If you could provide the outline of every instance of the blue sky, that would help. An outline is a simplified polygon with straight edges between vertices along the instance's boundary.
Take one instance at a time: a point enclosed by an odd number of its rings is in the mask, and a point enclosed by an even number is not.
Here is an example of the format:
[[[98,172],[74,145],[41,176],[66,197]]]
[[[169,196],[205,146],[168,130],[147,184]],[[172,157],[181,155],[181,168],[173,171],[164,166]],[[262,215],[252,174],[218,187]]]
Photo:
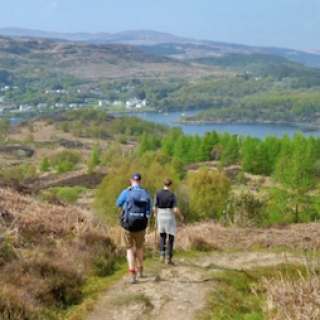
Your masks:
[[[17,0],[0,0],[0,27],[18,27],[50,31],[69,32],[86,32],[90,33],[105,32],[113,33],[128,30],[155,30],[192,38],[212,40],[261,46],[271,46],[301,49],[313,49],[320,50],[320,0],[157,0]]]

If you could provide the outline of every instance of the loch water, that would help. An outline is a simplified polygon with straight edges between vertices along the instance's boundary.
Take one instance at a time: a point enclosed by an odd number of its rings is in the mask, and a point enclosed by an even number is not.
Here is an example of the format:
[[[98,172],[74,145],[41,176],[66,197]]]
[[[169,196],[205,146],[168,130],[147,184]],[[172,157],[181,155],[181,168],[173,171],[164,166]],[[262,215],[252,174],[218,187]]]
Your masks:
[[[221,133],[227,132],[234,135],[242,134],[243,135],[248,135],[262,139],[263,139],[268,135],[275,135],[280,138],[285,134],[288,134],[288,136],[293,137],[295,133],[300,132],[307,136],[312,135],[316,137],[320,135],[320,131],[312,131],[306,127],[293,126],[284,124],[261,123],[230,123],[208,124],[190,124],[173,122],[179,119],[181,115],[190,116],[200,111],[198,110],[190,110],[183,112],[166,112],[168,113],[160,112],[132,112],[126,113],[126,115],[135,116],[147,121],[150,121],[167,125],[181,127],[184,133],[187,134],[193,135],[197,133],[201,136],[206,132],[214,130]]]

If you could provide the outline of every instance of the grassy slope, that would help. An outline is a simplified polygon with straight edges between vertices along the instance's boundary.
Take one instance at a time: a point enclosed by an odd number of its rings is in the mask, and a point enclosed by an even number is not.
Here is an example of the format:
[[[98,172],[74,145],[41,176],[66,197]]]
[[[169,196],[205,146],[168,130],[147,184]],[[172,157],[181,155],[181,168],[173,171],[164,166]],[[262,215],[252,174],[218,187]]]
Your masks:
[[[134,78],[147,79],[186,78],[191,77],[194,72],[192,66],[162,57],[149,55],[129,46],[115,44],[107,45],[55,43],[47,40],[38,40],[24,39],[16,40],[5,38],[0,38],[0,68],[6,69],[16,75],[22,74],[27,78],[33,79],[38,77],[47,78],[50,73],[73,76],[78,79],[94,81],[106,79]],[[198,71],[204,76],[214,74],[216,68],[205,66],[201,66]]]

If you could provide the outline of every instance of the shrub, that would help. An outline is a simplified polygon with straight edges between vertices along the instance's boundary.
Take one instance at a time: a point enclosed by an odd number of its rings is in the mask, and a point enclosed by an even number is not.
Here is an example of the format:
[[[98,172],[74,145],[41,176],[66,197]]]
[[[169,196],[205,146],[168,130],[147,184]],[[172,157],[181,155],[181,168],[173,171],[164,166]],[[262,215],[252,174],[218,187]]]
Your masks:
[[[0,246],[0,267],[4,265],[5,263],[10,262],[18,258],[15,250],[13,246],[6,241],[4,241]]]
[[[76,202],[78,199],[79,192],[71,187],[63,187],[65,188],[61,188],[57,193],[57,196],[60,198],[65,200],[69,202]]]
[[[23,291],[16,288],[10,285],[4,284],[0,284],[0,320],[40,320],[39,314],[39,310],[36,305],[34,301]]]
[[[50,164],[47,157],[44,157],[40,165],[40,171],[45,172],[49,171],[50,167]]]
[[[115,250],[116,248],[113,242],[109,237],[102,233],[89,232],[81,235],[81,239],[85,248],[88,252],[90,257],[90,261],[93,265],[95,273],[99,276],[103,277],[108,275],[114,271],[115,261]]]
[[[75,164],[69,161],[62,161],[57,164],[57,173],[59,174],[64,172],[73,171],[75,168]]]
[[[64,150],[51,155],[50,159],[50,163],[54,166],[58,166],[57,165],[65,162],[66,163],[70,163],[74,165],[78,164],[80,162],[81,158],[79,153],[75,151],[65,150]]]
[[[88,190],[84,187],[80,186],[76,186],[72,187],[58,187],[52,188],[49,190],[49,194],[46,195],[44,194],[47,199],[54,198],[52,197],[57,197],[63,200],[65,200],[69,202],[75,202],[78,200],[79,196],[80,193],[85,191]]]
[[[265,221],[266,217],[266,213],[264,209],[266,206],[266,202],[263,200],[257,198],[250,193],[244,193],[244,192],[237,196],[232,196],[228,199],[228,203],[227,208],[224,213],[224,224],[235,224],[244,227],[248,226],[261,225]]]
[[[6,280],[9,282],[24,288],[33,295],[33,298],[48,306],[56,305],[60,305],[64,307],[81,302],[80,301],[82,296],[82,288],[85,282],[83,275],[78,272],[73,265],[66,261],[62,261],[58,262],[47,259],[34,259],[18,264],[7,265],[5,271],[9,272],[10,268],[11,277]]]
[[[36,170],[36,169],[33,165],[23,164],[19,165],[19,166],[11,168],[7,168],[1,172],[7,179],[15,179],[21,182],[25,180],[30,178],[34,178],[38,176]]]
[[[238,172],[238,173],[236,177],[237,182],[240,183],[245,183],[247,180],[243,171],[242,171]]]
[[[190,189],[190,195],[191,199],[190,204],[190,208],[191,214],[194,220],[207,219],[219,219],[226,207],[226,200],[229,194],[231,186],[230,180],[222,173],[204,167],[196,172],[189,172],[187,180],[187,183]]]

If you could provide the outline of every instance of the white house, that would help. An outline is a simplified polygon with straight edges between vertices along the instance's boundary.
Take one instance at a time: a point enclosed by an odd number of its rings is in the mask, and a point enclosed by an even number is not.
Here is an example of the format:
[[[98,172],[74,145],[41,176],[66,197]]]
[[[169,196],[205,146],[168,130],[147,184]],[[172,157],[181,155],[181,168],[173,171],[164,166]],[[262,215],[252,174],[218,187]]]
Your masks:
[[[0,91],[4,92],[5,91],[10,90],[10,86],[4,86],[6,87],[2,87],[0,90]]]
[[[107,100],[100,100],[98,104],[100,107],[105,106],[107,106],[111,104],[111,102]]]
[[[114,101],[112,104],[115,106],[122,106],[124,103],[121,101]]]
[[[76,109],[78,108],[78,104],[76,103],[71,103],[70,105],[69,103],[69,108]]]
[[[126,107],[127,109],[134,108],[134,107],[137,108],[142,108],[146,106],[147,102],[146,100],[139,100],[136,98],[135,98],[128,100],[126,103]]]
[[[140,101],[136,98],[132,98],[134,99],[131,99],[127,101],[126,102],[126,108],[132,108],[136,106],[139,102]]]
[[[70,92],[68,90],[62,89],[58,89],[57,88],[56,93],[68,94]]]
[[[35,107],[28,105],[20,105],[19,108],[19,112],[26,112],[31,110]]]
[[[55,103],[55,107],[58,108],[64,108],[65,106],[65,104],[63,103]]]

